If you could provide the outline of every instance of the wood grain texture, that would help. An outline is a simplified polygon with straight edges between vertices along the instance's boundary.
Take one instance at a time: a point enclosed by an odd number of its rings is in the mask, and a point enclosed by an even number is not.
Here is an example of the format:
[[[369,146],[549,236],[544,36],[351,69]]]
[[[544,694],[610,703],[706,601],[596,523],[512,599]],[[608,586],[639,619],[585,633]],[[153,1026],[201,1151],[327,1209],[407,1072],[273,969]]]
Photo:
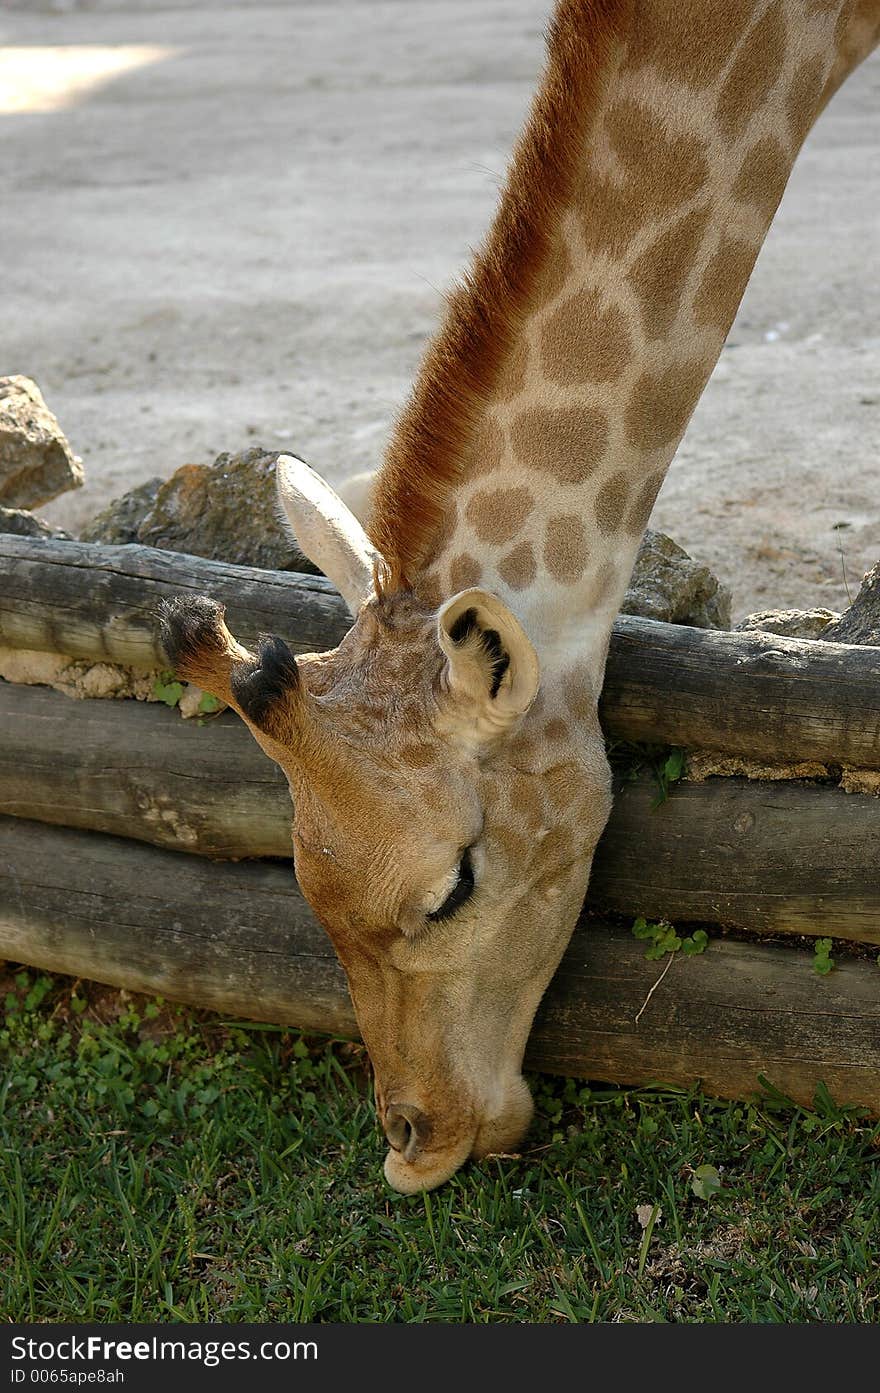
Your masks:
[[[650,740],[743,754],[767,762],[808,760],[880,769],[880,649],[791,639],[758,633],[720,633],[623,616],[614,625],[601,710],[607,732],[629,740]],[[226,604],[230,629],[246,643],[262,632],[279,633],[297,653],[331,648],[346,631],[351,621],[341,599],[325,579],[234,566],[159,550],[0,536],[0,644],[152,668],[166,665],[158,643],[155,616],[160,599],[184,592],[210,595]]]
[[[105,700],[76,700],[46,688],[0,683],[0,813],[139,839],[164,847],[216,858],[292,857],[292,809],[286,780],[278,766],[266,757],[235,712],[227,711],[198,723],[161,704]]]
[[[343,974],[328,940],[298,891],[291,867],[264,863],[217,863],[108,836],[0,817],[0,957],[184,1001],[218,1011],[349,1035],[356,1029]]]
[[[735,778],[713,778],[701,783],[684,781],[670,786],[668,800],[655,808],[657,784],[644,776],[633,782],[617,782],[611,817],[597,851],[590,880],[589,902],[604,910],[667,919],[676,924],[700,923],[717,924],[767,934],[785,933],[837,937],[880,945],[880,797],[845,793],[838,786],[806,782],[766,782]]]
[[[600,710],[605,730],[632,740],[654,740],[674,745],[731,752],[772,763],[805,760],[875,769],[880,767],[880,648],[793,639],[756,632],[718,632],[620,616],[614,626]]]
[[[143,546],[119,546],[0,536],[0,646],[61,653],[77,658],[109,661],[148,669],[168,666],[158,639],[157,610],[161,600],[188,592],[211,597],[227,605],[227,622],[239,640],[250,644],[263,632],[280,632],[296,652],[316,651],[335,646],[351,625],[350,613],[331,583],[322,578],[232,565]]]
[[[633,782],[618,779],[612,814],[594,859],[588,904],[629,916],[663,917],[675,923],[713,923],[765,933],[788,932],[880,943],[880,799],[818,784],[719,779],[671,786],[667,801],[655,809],[657,783],[648,774]],[[231,711],[198,725],[161,705],[122,701],[73,700],[51,690],[0,684],[0,813],[114,834],[214,858],[290,857],[292,812],[286,780]]]
[[[98,834],[7,818],[0,819],[0,957],[196,1004],[232,1015],[352,1036],[356,1027],[342,971],[286,867],[260,863],[220,864]],[[527,1056],[529,1066],[599,1080],[626,1083],[662,1082],[684,1086],[698,1082],[724,1098],[754,1095],[760,1073],[798,1102],[810,1103],[821,1080],[839,1103],[862,1104],[880,1113],[880,992],[873,962],[842,961],[828,978],[812,972],[809,955],[792,948],[718,940],[699,958],[676,958],[636,1025],[636,1017],[658,975],[658,964],[644,959],[644,945],[597,917],[584,917],[537,1016]]]

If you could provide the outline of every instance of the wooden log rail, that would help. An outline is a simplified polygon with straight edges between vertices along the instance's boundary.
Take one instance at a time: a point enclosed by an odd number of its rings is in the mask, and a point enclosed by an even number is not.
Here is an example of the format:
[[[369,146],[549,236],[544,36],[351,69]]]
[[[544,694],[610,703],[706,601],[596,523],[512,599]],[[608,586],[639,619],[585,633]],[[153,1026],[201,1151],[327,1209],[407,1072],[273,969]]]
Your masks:
[[[634,782],[620,780],[609,824],[595,856],[588,903],[601,910],[668,918],[676,923],[718,923],[764,933],[785,932],[880,942],[880,799],[818,784],[719,779],[671,786],[667,801],[655,809],[657,782],[646,774]],[[200,725],[159,704],[73,700],[50,690],[0,683],[0,813],[117,835],[214,858],[291,857],[291,807],[286,781],[277,766],[265,757],[240,720],[229,711]]]
[[[341,968],[296,887],[290,864],[210,859],[289,857],[290,811],[285,781],[230,713],[199,726],[156,704],[71,701],[49,690],[0,683],[0,814],[0,870],[0,956],[198,1004],[232,1014],[350,1036],[355,1024]],[[724,780],[678,785],[655,812],[652,780],[620,783],[614,813],[595,859],[589,905],[540,1011],[527,1056],[532,1066],[598,1079],[702,1085],[723,1097],[750,1096],[761,1073],[798,1102],[809,1103],[821,1081],[838,1101],[880,1108],[880,990],[875,962],[841,958],[829,978],[812,973],[809,953],[788,947],[715,938],[703,957],[677,957],[640,1015],[658,974],[640,942],[595,911],[727,924],[766,933],[819,934],[880,943],[880,800],[819,784]],[[880,768],[880,648],[801,642],[767,635],[715,633],[621,617],[612,638],[602,716],[612,736],[739,753],[759,762]],[[168,666],[157,640],[158,601],[179,593],[209,594],[226,604],[231,629],[247,643],[264,631],[279,632],[297,652],[333,647],[351,622],[341,600],[323,579],[260,571],[139,547],[107,547],[0,536],[0,645],[149,670]]]
[[[880,648],[804,641],[753,633],[718,633],[621,616],[614,626],[602,705],[603,725],[613,736],[727,751],[774,764],[804,760],[869,769],[880,769]],[[154,618],[160,599],[185,592],[208,594],[226,604],[231,630],[246,643],[265,630],[282,634],[296,652],[331,648],[350,624],[343,603],[324,579],[233,566],[159,550],[0,536],[0,646],[33,649],[148,668],[165,666]]]
[[[226,605],[229,628],[244,642],[251,642],[264,632],[281,632],[296,652],[319,651],[336,645],[351,624],[349,612],[333,586],[323,578],[230,565],[178,553],[139,546],[117,546],[20,538],[0,534],[0,646],[53,652],[94,661],[107,661],[149,669],[168,667],[158,639],[157,612],[160,601],[180,594],[209,595]]]
[[[217,863],[109,836],[0,817],[0,957],[196,1004],[231,1015],[350,1036],[357,1030],[342,970],[286,867],[263,863]],[[526,1060],[534,1068],[630,1084],[657,1082],[686,1086],[698,1081],[721,1097],[746,1097],[757,1091],[759,1074],[800,1103],[809,1104],[820,1081],[839,1103],[859,1103],[880,1113],[880,994],[875,963],[843,959],[828,978],[813,973],[807,952],[717,939],[700,958],[677,957],[636,1022],[659,971],[630,933],[588,915],[583,918],[539,1012]]]

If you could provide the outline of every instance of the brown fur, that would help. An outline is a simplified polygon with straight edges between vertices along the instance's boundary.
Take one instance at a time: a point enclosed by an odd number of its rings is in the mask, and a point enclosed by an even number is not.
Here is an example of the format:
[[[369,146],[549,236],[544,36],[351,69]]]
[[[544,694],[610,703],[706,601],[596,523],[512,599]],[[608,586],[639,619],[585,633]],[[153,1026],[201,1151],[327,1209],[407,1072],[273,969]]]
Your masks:
[[[499,209],[485,244],[462,283],[451,295],[446,321],[429,346],[409,402],[399,420],[376,485],[369,535],[389,564],[392,589],[411,585],[432,549],[447,499],[460,473],[480,417],[480,410],[490,399],[549,252],[555,227],[573,189],[591,118],[613,70],[612,53],[628,32],[633,0],[561,0],[550,29],[548,63],[526,127],[518,144]]]

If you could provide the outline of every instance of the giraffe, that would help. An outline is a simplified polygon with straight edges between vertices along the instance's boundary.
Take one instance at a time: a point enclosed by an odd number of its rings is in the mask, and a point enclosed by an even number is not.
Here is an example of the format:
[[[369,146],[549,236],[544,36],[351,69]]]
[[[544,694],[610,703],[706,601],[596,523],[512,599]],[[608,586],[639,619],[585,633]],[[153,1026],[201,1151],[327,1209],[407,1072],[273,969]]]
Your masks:
[[[335,651],[295,657],[279,637],[267,637],[252,654],[229,634],[220,605],[206,599],[175,599],[163,614],[164,644],[178,673],[233,705],[290,783],[296,876],[346,971],[360,1028],[372,1059],[377,1112],[389,1142],[384,1171],[392,1187],[407,1194],[443,1183],[469,1158],[512,1150],[528,1128],[532,1106],[521,1063],[535,1011],[573,931],[610,804],[610,781],[597,710],[609,637],[659,486],[720,351],[801,143],[829,96],[879,37],[879,0],[558,0],[550,27],[546,69],[513,159],[493,225],[432,340],[374,486],[367,529],[308,465],[288,455],[277,460],[279,500],[300,547],[336,583],[352,612],[353,625]]]

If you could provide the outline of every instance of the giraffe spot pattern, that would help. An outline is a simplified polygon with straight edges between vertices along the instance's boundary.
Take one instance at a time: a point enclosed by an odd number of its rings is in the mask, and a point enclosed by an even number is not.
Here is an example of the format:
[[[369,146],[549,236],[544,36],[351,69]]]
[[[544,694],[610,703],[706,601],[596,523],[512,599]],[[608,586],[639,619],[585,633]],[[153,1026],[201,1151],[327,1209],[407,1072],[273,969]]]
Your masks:
[[[442,591],[439,576],[433,571],[418,579],[415,589],[416,597],[421,606],[431,611],[436,610],[442,602]]]
[[[530,542],[523,542],[504,555],[496,566],[500,577],[511,589],[517,591],[526,587],[534,580],[537,567],[533,548]]]
[[[447,502],[441,523],[436,536],[434,546],[435,554],[440,557],[451,541],[459,525],[459,516],[456,502],[453,497]]]
[[[563,484],[580,484],[596,471],[604,456],[609,438],[608,417],[600,410],[589,406],[553,409],[539,409],[522,413],[516,417],[511,430],[511,444],[520,461],[530,468],[547,471]]]
[[[483,572],[480,562],[468,553],[462,553],[453,558],[449,566],[449,578],[450,592],[454,593],[477,586],[482,579]]]
[[[727,61],[744,30],[752,5],[750,0],[726,0],[723,6],[706,5],[706,0],[677,0],[673,10],[664,5],[650,4],[639,6],[638,24],[634,25],[627,56],[634,65],[649,65],[665,76],[699,90],[712,84]]]
[[[521,779],[517,789],[516,810],[520,823],[529,835],[534,835],[540,827],[545,815],[545,804],[542,790],[530,779]],[[526,737],[520,737],[512,754],[515,761],[527,767],[533,762],[536,752],[533,742]]]
[[[570,862],[576,853],[573,830],[567,823],[557,823],[543,840],[541,844],[541,855],[544,862],[551,865],[566,864]]]
[[[659,117],[634,102],[618,102],[606,118],[608,139],[630,180],[626,184],[589,174],[584,187],[600,205],[600,222],[616,210],[624,223],[636,211],[662,212],[695,196],[707,172],[703,142],[657,129]],[[632,346],[620,310],[601,311],[595,292],[581,291],[552,316],[544,331],[541,349],[547,375],[565,383],[590,379],[590,353],[598,359],[593,380],[608,381],[631,360]],[[552,472],[563,483],[581,483],[596,471],[608,445],[608,420],[592,407],[522,413],[515,421],[511,441],[520,461]],[[646,332],[660,338],[671,327],[684,283],[694,264],[709,212],[705,207],[663,232],[630,270],[629,279],[642,298]],[[643,372],[625,415],[629,441],[647,450],[670,442],[682,432],[705,380],[699,364],[683,362],[662,373]],[[768,10],[745,41],[719,99],[715,116],[731,137],[739,130],[736,111],[767,95],[780,69],[785,40],[785,17],[780,3]],[[708,42],[698,32],[713,25],[710,81],[740,34],[747,5],[731,0],[722,19],[704,13],[703,0],[678,0],[692,18],[683,40],[678,17],[666,45],[658,44],[650,59],[661,69],[701,86],[696,58]],[[707,267],[692,307],[697,323],[728,328],[754,261],[755,248],[741,240],[726,238]],[[735,197],[771,215],[779,195],[771,186],[785,183],[788,161],[779,141],[769,136],[755,143],[743,161],[734,187]],[[604,532],[624,519],[631,533],[642,533],[664,476],[660,472],[647,479],[631,500],[623,473],[604,483],[595,498],[596,522]],[[513,539],[522,526],[499,501],[503,494],[529,491],[497,489],[495,508],[484,505],[487,495],[474,495],[467,515],[480,539],[496,546]],[[824,66],[819,58],[802,63],[787,94],[787,112],[792,130],[809,124],[822,91]],[[502,463],[505,437],[496,423],[487,421],[474,447],[474,472],[490,472]],[[560,295],[572,264],[560,239],[536,284],[545,303]],[[513,587],[529,584],[537,567],[531,544],[523,543],[503,556],[497,571]],[[520,341],[502,372],[500,395],[516,396],[526,381],[528,350]],[[579,518],[551,518],[545,537],[545,562],[551,527],[565,522],[583,559],[578,576],[586,563],[586,535]],[[457,556],[459,589],[474,583],[475,557]],[[589,332],[589,324],[604,313],[620,321],[603,335]],[[647,7],[646,30],[668,23],[661,7]],[[607,227],[594,229],[598,241],[623,234]],[[640,164],[652,172],[644,185],[634,183]],[[590,243],[591,213],[586,208],[586,240]],[[448,534],[458,522],[453,506]],[[645,55],[652,46],[641,36]]]
[[[544,554],[545,567],[551,576],[562,584],[573,584],[582,577],[587,564],[589,553],[586,530],[581,518],[573,514],[554,516],[548,520],[545,531]]]
[[[740,239],[726,236],[708,263],[693,302],[692,310],[695,321],[699,326],[710,326],[723,335],[727,333],[743,294],[756,257],[758,248],[753,244]]]
[[[876,7],[876,0],[857,0],[851,9],[845,5],[839,11],[835,34],[834,47],[836,51],[831,68],[827,75],[819,102],[820,108],[833,95],[849,73],[870,53],[880,39],[880,19]]]
[[[563,764],[547,770],[543,777],[543,783],[549,801],[554,808],[561,811],[569,808],[572,802],[573,782],[571,765]]]
[[[545,326],[541,342],[542,364],[546,376],[555,381],[568,385],[585,382],[606,382],[616,379],[632,359],[633,348],[624,317],[619,308],[603,306],[596,289],[585,289],[570,297],[554,313]]]
[[[469,456],[469,469],[475,476],[490,473],[501,465],[504,445],[503,433],[498,423],[490,418],[484,418],[476,435]]]
[[[535,746],[530,734],[526,732],[531,730],[531,721],[528,726],[522,729],[513,736],[508,747],[509,762],[519,771],[530,767],[534,756]],[[523,810],[518,803],[515,808],[511,807],[511,815],[519,817]],[[533,787],[527,796],[530,800],[530,807],[534,802],[535,795]]]
[[[619,471],[613,475],[600,487],[595,499],[594,507],[597,524],[602,534],[609,535],[617,531],[622,525],[629,499],[629,486],[626,472]]]
[[[746,38],[721,90],[715,112],[717,122],[729,140],[734,140],[741,135],[753,113],[759,109],[773,88],[784,65],[787,30],[783,3],[777,0],[755,24]]]
[[[695,196],[704,184],[708,170],[704,140],[694,135],[669,133],[655,111],[628,99],[613,105],[606,118],[606,129],[612,148],[627,172],[637,184],[636,196],[654,212],[670,210]]]
[[[653,474],[645,480],[629,510],[626,521],[627,532],[636,537],[640,537],[646,528],[665,476],[665,471],[661,470]]]
[[[579,665],[569,670],[564,676],[562,682],[563,695],[569,710],[574,717],[581,720],[590,717],[595,709],[595,696],[591,676],[585,665]]]
[[[583,601],[586,607],[592,609],[598,609],[607,603],[618,578],[617,569],[612,561],[605,559],[593,577],[589,592]]]
[[[491,545],[501,545],[511,540],[517,535],[534,506],[534,499],[529,489],[522,487],[513,487],[476,491],[466,506],[466,516],[475,533],[480,540]]]
[[[617,102],[606,116],[605,129],[612,149],[623,166],[623,181],[588,169],[584,171],[577,200],[582,212],[582,234],[588,251],[619,254],[626,248],[634,229],[644,225],[645,217],[655,217],[672,210],[696,196],[705,185],[708,173],[705,142],[694,134],[669,134],[653,112],[633,100]]]
[[[780,142],[775,137],[767,136],[757,141],[746,154],[733,187],[733,196],[741,202],[753,205],[769,223],[781,198],[790,169],[790,161]]]
[[[496,822],[493,828],[493,839],[504,857],[507,865],[509,875],[515,876],[521,873],[524,866],[528,866],[534,858],[535,850],[533,841],[515,829],[504,823]]]
[[[561,239],[558,235],[539,272],[535,283],[534,298],[538,305],[547,305],[553,301],[571,278],[573,271],[571,259]]]
[[[637,381],[625,413],[625,425],[629,442],[636,448],[649,450],[673,444],[679,439],[696,404],[711,367],[703,358],[694,360],[674,362],[661,371],[645,371]]]
[[[627,279],[642,301],[642,318],[646,334],[650,340],[667,336],[677,315],[685,283],[695,263],[704,235],[710,212],[709,205],[686,214],[661,233],[645,250],[629,269]]]
[[[802,61],[795,74],[786,97],[786,109],[791,137],[796,147],[800,145],[807,134],[813,122],[825,84],[825,62],[821,56]]]
[[[500,370],[494,393],[495,397],[501,402],[511,401],[522,391],[526,383],[529,352],[528,344],[525,337],[520,337],[513,345]]]
[[[554,742],[564,740],[568,734],[568,728],[567,723],[562,719],[557,717],[548,721],[543,728],[543,734],[545,739]]]
[[[618,256],[624,253],[632,237],[633,221],[638,211],[638,203],[635,189],[628,185],[620,185],[601,173],[589,169],[584,172],[577,201],[582,211],[582,236],[588,253]]]

